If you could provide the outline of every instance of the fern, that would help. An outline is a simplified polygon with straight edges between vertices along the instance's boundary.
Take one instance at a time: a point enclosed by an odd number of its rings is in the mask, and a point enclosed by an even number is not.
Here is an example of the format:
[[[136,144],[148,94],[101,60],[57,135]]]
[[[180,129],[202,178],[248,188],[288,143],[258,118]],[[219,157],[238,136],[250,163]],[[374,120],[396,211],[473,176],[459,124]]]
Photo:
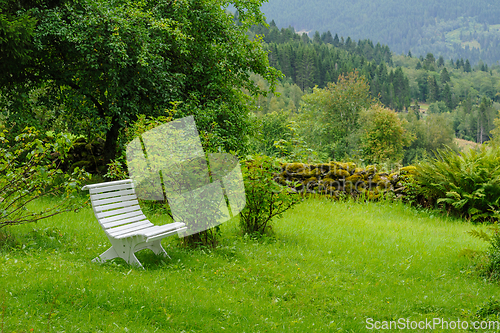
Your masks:
[[[487,221],[492,222],[498,219],[500,214],[496,213],[499,209],[500,193],[500,149],[492,147],[483,146],[479,151],[471,150],[466,153],[458,154],[450,149],[438,150],[435,158],[428,160],[417,165],[415,180],[419,185],[419,194],[426,198],[428,202],[437,204],[458,215],[476,221]]]
[[[491,241],[491,237],[488,234],[481,230],[470,230],[472,231],[468,231],[467,233],[474,237],[482,240],[486,242],[490,242]]]
[[[486,254],[488,261],[484,267],[480,267],[481,274],[492,280],[500,280],[500,227],[496,224],[487,229],[491,230],[491,235],[481,230],[473,230],[466,232],[474,237],[482,240],[490,244]],[[470,257],[474,257],[474,251],[467,249],[461,251],[461,255],[465,255]]]

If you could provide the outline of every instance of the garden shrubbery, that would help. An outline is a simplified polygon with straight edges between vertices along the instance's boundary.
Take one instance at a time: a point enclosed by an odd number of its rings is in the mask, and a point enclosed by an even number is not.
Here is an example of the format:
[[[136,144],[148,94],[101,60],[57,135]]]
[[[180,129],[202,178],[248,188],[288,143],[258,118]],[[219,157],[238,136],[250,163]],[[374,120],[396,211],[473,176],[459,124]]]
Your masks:
[[[81,182],[90,175],[77,167],[71,172],[63,173],[60,167],[67,156],[72,144],[68,136],[63,134],[57,135],[49,139],[41,136],[39,132],[32,128],[27,128],[20,134],[10,140],[6,137],[7,131],[4,127],[0,127],[0,229],[7,226],[29,223],[80,207],[79,200],[74,193],[80,190]],[[32,202],[40,198],[55,195],[61,196],[59,202],[41,211],[33,211],[29,209]]]
[[[280,170],[280,165],[277,160],[266,156],[254,156],[243,163],[242,168],[245,186],[246,202],[246,206],[240,214],[240,225],[243,233],[254,234],[262,234],[272,228],[270,223],[274,217],[279,217],[287,210],[291,208],[300,201],[300,197],[288,188],[279,184],[275,180],[276,175]]]
[[[483,145],[480,150],[471,150],[467,152],[458,154],[450,149],[438,150],[435,157],[427,160],[417,165],[415,177],[416,187],[416,195],[420,196],[420,200],[425,200],[426,204],[431,206],[440,205],[449,212],[458,216],[475,221],[492,222],[498,220],[500,196],[500,149]]]

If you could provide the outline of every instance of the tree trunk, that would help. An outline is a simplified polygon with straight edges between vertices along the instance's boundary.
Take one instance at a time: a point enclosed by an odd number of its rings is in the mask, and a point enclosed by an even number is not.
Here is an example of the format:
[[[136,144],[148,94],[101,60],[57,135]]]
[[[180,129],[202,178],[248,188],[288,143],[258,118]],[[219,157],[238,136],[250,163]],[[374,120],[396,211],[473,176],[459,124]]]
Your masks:
[[[110,163],[116,156],[116,149],[117,141],[121,127],[119,123],[118,116],[114,115],[112,119],[110,128],[106,134],[106,138],[104,146],[104,164],[106,165]]]

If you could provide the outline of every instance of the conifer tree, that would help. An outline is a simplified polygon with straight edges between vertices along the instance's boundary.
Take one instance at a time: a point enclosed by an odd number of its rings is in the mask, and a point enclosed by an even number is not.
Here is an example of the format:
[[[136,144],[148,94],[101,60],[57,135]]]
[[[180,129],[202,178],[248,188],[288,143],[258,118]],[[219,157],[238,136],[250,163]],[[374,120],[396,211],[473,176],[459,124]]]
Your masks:
[[[338,47],[340,44],[339,38],[337,33],[336,35],[335,33],[335,36],[333,40],[333,45],[336,47]]]
[[[448,72],[446,68],[445,66],[441,72],[440,79],[443,84],[448,82],[450,81],[450,77]]]
[[[467,59],[464,66],[464,71],[467,72],[471,72],[471,66],[469,60]]]

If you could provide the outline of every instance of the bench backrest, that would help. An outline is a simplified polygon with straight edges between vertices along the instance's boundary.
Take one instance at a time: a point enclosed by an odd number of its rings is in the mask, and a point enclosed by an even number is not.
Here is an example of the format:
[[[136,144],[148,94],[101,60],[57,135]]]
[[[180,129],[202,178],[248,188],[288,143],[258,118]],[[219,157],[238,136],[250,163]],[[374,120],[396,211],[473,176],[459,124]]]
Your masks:
[[[139,205],[132,180],[125,180],[91,185],[87,185],[82,189],[88,189],[90,193],[91,202],[96,217],[99,222],[105,231],[112,231],[107,229],[121,227],[119,226],[148,222]]]

